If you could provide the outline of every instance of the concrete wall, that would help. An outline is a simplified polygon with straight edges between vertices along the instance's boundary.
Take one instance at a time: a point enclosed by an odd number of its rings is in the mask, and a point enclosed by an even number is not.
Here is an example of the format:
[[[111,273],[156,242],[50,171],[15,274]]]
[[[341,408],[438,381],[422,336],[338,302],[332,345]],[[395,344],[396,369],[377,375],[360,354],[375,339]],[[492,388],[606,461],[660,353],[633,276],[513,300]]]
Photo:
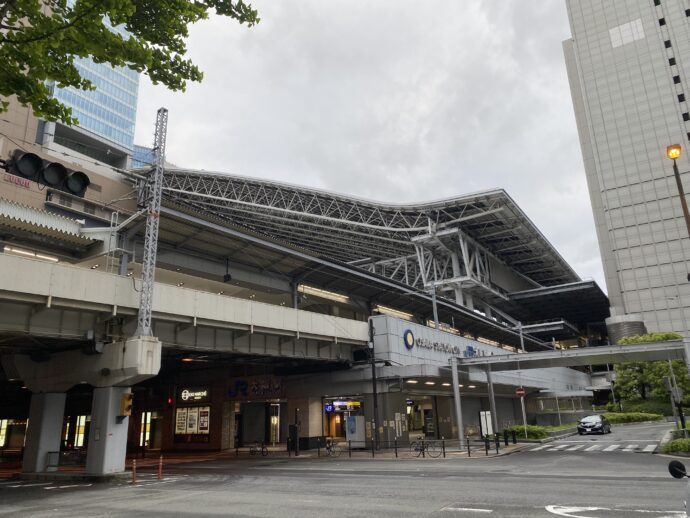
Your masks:
[[[157,283],[154,290],[154,318],[159,319],[164,315],[173,320],[208,326],[247,328],[254,331],[298,333],[305,338],[314,337],[331,338],[336,341],[365,343],[368,336],[367,323],[342,318],[210,293],[196,291]],[[135,291],[132,279],[112,274],[70,266],[60,263],[51,263],[0,254],[0,271],[12,273],[0,277],[0,290],[13,293],[17,300],[25,300],[34,296],[44,297],[44,304],[49,307],[64,300],[78,307],[99,310],[113,314],[135,314],[139,303],[139,293]]]

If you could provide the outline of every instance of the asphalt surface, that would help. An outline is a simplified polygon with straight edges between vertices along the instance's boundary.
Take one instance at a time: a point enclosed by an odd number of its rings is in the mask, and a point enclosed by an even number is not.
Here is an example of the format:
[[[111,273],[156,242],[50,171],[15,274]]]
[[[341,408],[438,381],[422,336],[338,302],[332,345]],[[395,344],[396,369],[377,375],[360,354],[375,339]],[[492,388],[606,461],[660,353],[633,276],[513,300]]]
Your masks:
[[[170,467],[160,482],[152,472],[143,473],[137,486],[126,483],[107,485],[36,483],[8,481],[0,483],[0,516],[64,517],[83,516],[209,517],[213,516],[302,518],[315,517],[427,517],[450,518],[478,516],[532,518],[562,516],[580,518],[653,518],[686,516],[682,510],[686,483],[671,478],[667,470],[669,457],[634,451],[595,452],[552,450],[532,450],[530,446],[522,451],[499,457],[427,459],[270,458],[209,461]],[[571,437],[551,444],[578,445],[572,441],[636,443],[659,438],[669,425],[637,425],[617,428],[608,436]]]

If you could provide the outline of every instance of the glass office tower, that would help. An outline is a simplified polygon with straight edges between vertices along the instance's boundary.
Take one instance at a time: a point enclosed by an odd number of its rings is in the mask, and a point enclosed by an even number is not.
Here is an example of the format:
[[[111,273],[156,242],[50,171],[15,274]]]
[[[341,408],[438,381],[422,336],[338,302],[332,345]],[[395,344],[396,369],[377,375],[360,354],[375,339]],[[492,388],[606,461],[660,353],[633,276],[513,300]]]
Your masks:
[[[77,58],[75,64],[81,75],[93,83],[97,90],[87,91],[72,88],[54,89],[53,96],[72,109],[73,116],[79,120],[78,127],[71,127],[58,123],[44,125],[43,144],[54,143],[88,156],[104,163],[118,167],[128,167],[134,147],[134,137],[139,79],[139,73],[124,67],[115,68],[106,63],[100,64],[88,58]],[[127,33],[123,28],[110,26],[111,30],[127,38]]]
[[[586,173],[611,306],[612,324],[643,321],[649,331],[674,331],[687,333],[690,316],[690,242],[684,220],[671,162],[666,156],[666,146],[680,142],[685,151],[678,161],[685,192],[690,192],[689,154],[690,126],[690,7],[685,0],[566,0],[572,35],[563,45]]]
[[[80,127],[131,152],[133,147],[139,77],[139,73],[127,68],[114,68],[106,64],[98,64],[89,59],[79,59],[76,64],[81,75],[92,82],[97,88],[93,91],[87,91],[70,88],[55,90],[54,97],[72,109],[73,114],[79,121]]]

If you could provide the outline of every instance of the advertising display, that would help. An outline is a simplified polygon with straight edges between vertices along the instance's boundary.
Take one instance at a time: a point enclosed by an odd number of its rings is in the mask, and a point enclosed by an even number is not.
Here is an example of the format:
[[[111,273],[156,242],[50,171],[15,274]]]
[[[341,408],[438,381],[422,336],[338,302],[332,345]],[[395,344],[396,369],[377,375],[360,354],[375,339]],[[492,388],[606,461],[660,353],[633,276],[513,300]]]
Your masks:
[[[202,407],[198,409],[199,420],[198,421],[198,434],[208,434],[210,425],[210,407]]]
[[[186,434],[196,434],[198,430],[199,408],[197,407],[187,409],[187,415]]]
[[[176,412],[175,430],[175,434],[186,434],[187,417],[187,408],[178,408]]]

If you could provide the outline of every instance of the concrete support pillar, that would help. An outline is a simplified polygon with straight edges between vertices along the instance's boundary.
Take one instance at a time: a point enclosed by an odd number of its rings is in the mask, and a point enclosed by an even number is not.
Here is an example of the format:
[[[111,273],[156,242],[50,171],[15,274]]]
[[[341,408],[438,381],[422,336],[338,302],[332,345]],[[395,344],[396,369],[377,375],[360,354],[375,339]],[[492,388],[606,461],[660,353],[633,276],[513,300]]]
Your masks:
[[[465,439],[461,397],[459,387],[459,378],[457,361],[457,357],[452,356],[450,360],[451,364],[451,369],[453,388],[456,422],[458,429],[459,448],[462,450]]]
[[[473,297],[470,293],[465,293],[464,296],[465,306],[473,311],[474,307],[474,302]]]
[[[124,472],[129,420],[129,417],[119,417],[121,400],[123,395],[132,391],[129,387],[100,387],[94,389],[92,403],[91,423],[86,464],[86,474],[101,475]]]
[[[66,393],[37,393],[32,395],[29,414],[29,422],[24,453],[22,470],[27,473],[46,472],[47,452],[60,452],[60,445],[66,397]]]
[[[299,282],[295,281],[291,283],[292,297],[292,307],[295,309],[299,309],[299,295],[298,290]]]
[[[684,355],[685,359],[686,367],[690,373],[690,338],[685,338],[683,339],[684,349]]]
[[[490,364],[487,364],[486,369],[486,374],[488,386],[489,397],[492,425],[494,433],[498,433],[496,404],[491,372],[491,368]]]

